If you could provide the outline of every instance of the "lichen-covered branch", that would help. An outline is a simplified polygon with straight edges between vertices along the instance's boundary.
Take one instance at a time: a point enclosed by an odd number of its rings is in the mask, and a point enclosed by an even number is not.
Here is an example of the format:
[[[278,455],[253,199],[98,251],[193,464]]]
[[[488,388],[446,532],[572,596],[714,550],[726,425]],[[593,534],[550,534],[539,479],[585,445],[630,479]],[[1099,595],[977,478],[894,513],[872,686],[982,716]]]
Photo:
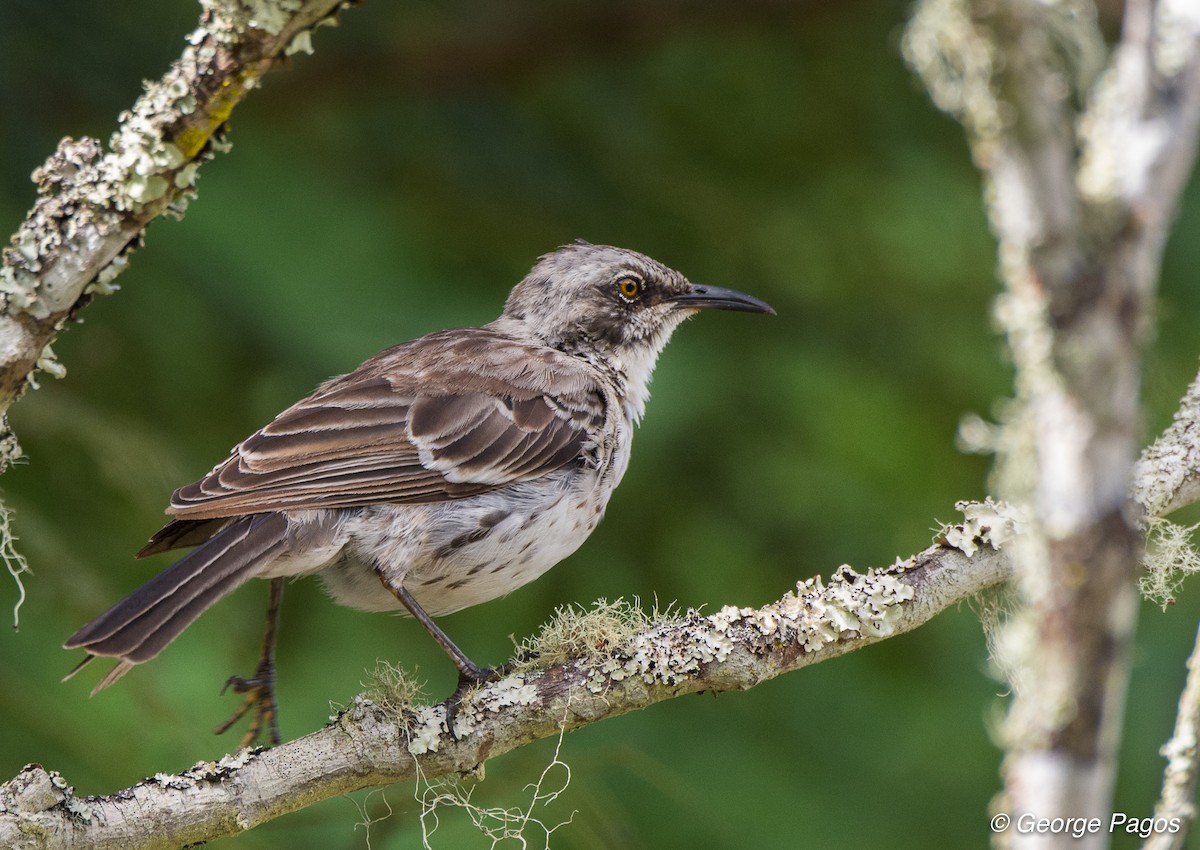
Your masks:
[[[1143,451],[1135,469],[1136,487],[1134,497],[1148,516],[1164,516],[1200,498],[1200,374],[1192,382],[1174,415],[1172,424],[1148,447]]]
[[[608,639],[572,648],[568,660],[540,666],[536,659],[521,672],[474,694],[457,713],[455,739],[445,729],[445,704],[392,710],[361,695],[326,728],[271,750],[244,751],[176,774],[157,774],[135,786],[102,796],[78,797],[63,776],[34,764],[0,787],[0,844],[17,850],[174,848],[232,835],[324,799],[362,789],[414,779],[418,767],[425,778],[472,771],[487,760],[534,741],[685,694],[747,689],[781,674],[837,657],[921,626],[939,612],[1012,577],[1011,551],[1029,524],[1009,506],[986,503],[960,503],[964,522],[942,528],[936,544],[907,560],[861,575],[844,566],[827,583],[811,578],[775,602],[757,609],[727,607],[705,618],[693,612],[639,631],[614,647]]]
[[[1156,286],[1162,251],[1182,192],[1195,163],[1200,122],[1200,17],[1192,0],[1130,0],[1126,3],[1122,37],[1109,66],[1090,93],[1088,109],[1080,116],[1081,157],[1077,178],[1080,195],[1096,222],[1099,234],[1114,237],[1098,249],[1112,273],[1121,275],[1144,296],[1151,296]]]
[[[202,0],[203,13],[180,58],[160,80],[147,83],[145,92],[119,120],[119,126],[106,147],[93,138],[62,139],[57,151],[33,174],[40,197],[3,252],[0,264],[0,470],[20,452],[5,419],[7,410],[29,382],[35,369],[62,374],[49,346],[62,328],[94,294],[111,292],[113,280],[127,264],[128,252],[139,244],[147,224],[163,213],[180,214],[193,189],[199,166],[220,143],[218,135],[233,109],[287,53],[309,49],[311,31],[348,3],[344,0]]]
[[[1200,631],[1188,661],[1186,683],[1179,700],[1176,722],[1172,737],[1160,751],[1167,759],[1161,796],[1154,812],[1155,819],[1178,820],[1182,827],[1174,831],[1162,831],[1151,836],[1143,846],[1143,850],[1182,850],[1186,845],[1186,838],[1196,815],[1195,795],[1200,747]]]
[[[1018,519],[1003,505],[964,504],[965,523],[944,529],[936,544],[907,560],[861,574],[843,566],[826,582],[812,578],[761,609],[726,607],[707,617],[691,611],[627,637],[616,647],[586,647],[562,663],[526,669],[474,693],[460,706],[455,723],[457,738],[447,733],[444,704],[392,712],[361,695],[325,729],[270,750],[245,751],[174,775],[159,774],[131,787],[103,797],[77,797],[62,776],[34,764],[0,788],[0,845],[15,850],[176,848],[231,835],[331,796],[414,778],[418,767],[425,778],[471,771],[483,762],[529,742],[690,693],[744,690],[784,673],[833,658],[918,627],[940,611],[1007,579],[1010,564],[1002,549],[1017,533]]]
[[[1016,404],[1006,426],[996,473],[1000,494],[1026,509],[1032,522],[1013,554],[1023,606],[1016,618],[1028,642],[1017,664],[1015,698],[1005,729],[1005,808],[1015,815],[1105,817],[1110,810],[1136,605],[1133,579],[1140,554],[1139,513],[1129,502],[1138,427],[1141,359],[1162,250],[1182,187],[1194,162],[1200,97],[1200,21],[1190,0],[1129,0],[1121,42],[1110,58],[1094,20],[1095,7],[1081,0],[923,0],[905,37],[905,51],[939,105],[961,120],[986,183],[989,219],[998,241],[999,268],[1005,287],[995,310],[1016,364]],[[1058,846],[1054,837],[1015,835],[1001,839],[1013,845]],[[1082,840],[1100,847],[1107,839],[1097,834]]]

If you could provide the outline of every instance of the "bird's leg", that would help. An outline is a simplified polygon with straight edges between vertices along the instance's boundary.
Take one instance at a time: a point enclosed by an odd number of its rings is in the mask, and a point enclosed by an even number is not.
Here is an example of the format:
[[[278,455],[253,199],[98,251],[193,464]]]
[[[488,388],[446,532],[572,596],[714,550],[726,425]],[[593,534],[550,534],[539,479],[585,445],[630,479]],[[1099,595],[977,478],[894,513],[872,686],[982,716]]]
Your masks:
[[[490,668],[482,668],[477,665],[462,652],[402,585],[395,585],[389,581],[382,571],[376,570],[382,584],[395,596],[408,611],[426,630],[443,650],[448,654],[459,673],[458,685],[453,693],[446,701],[446,726],[452,736],[457,737],[454,732],[454,720],[463,697],[468,689],[472,686],[493,680],[499,675],[498,671]]]
[[[215,734],[223,734],[254,707],[255,713],[239,746],[244,747],[252,745],[266,728],[272,745],[277,745],[282,741],[278,725],[278,710],[275,695],[275,655],[279,618],[284,582],[283,578],[270,579],[266,624],[259,664],[253,677],[230,676],[222,689],[222,693],[231,688],[234,692],[247,695],[244,701],[231,717],[214,730]]]

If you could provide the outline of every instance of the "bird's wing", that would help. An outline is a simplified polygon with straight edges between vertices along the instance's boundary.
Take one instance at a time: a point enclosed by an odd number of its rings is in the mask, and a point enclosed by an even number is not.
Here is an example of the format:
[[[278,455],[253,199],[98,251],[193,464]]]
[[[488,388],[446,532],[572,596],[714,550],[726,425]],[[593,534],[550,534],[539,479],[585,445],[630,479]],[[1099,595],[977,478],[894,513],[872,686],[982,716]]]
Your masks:
[[[518,344],[479,328],[431,335],[383,352],[350,374],[328,382],[236,447],[227,459],[199,481],[177,490],[167,511],[180,520],[200,520],[271,511],[360,506],[375,503],[423,503],[462,498],[539,477],[576,463],[587,462],[605,418],[605,396],[593,372],[554,352]]]

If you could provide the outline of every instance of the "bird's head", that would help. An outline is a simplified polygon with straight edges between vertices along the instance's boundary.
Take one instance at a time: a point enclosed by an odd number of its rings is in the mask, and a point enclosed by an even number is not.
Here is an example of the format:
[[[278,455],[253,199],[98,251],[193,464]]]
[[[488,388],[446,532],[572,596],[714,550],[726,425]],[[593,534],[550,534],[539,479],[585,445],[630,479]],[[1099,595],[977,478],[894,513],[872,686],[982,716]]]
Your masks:
[[[564,350],[593,352],[623,361],[649,359],[650,367],[676,327],[686,318],[708,308],[771,314],[775,311],[763,301],[733,290],[690,283],[682,274],[642,254],[621,248],[578,242],[543,256],[526,277],[513,289],[505,305],[503,320],[519,323],[524,331],[540,343]]]

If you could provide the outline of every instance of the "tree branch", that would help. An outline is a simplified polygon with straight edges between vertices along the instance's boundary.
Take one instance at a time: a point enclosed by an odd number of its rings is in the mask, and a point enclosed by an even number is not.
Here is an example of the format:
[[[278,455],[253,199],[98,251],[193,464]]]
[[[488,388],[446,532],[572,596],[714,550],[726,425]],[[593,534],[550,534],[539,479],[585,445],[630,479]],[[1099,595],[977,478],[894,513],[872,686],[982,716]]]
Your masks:
[[[1187,836],[1196,814],[1195,801],[1200,735],[1200,630],[1196,642],[1187,664],[1188,673],[1185,686],[1179,700],[1176,723],[1172,737],[1163,747],[1161,751],[1168,761],[1164,774],[1162,794],[1153,814],[1156,820],[1163,819],[1166,823],[1177,818],[1180,828],[1154,833],[1143,846],[1143,850],[1183,850]]]
[[[976,161],[988,177],[989,208],[1008,290],[999,307],[1018,369],[1019,416],[1008,425],[1012,450],[1000,475],[1033,519],[1020,524],[1013,510],[990,503],[965,506],[966,522],[944,530],[937,544],[903,562],[861,575],[843,566],[826,584],[814,578],[765,607],[686,615],[642,631],[612,650],[580,652],[563,663],[532,668],[478,691],[466,701],[450,736],[443,704],[394,713],[361,696],[327,728],[272,750],[247,751],[101,797],[77,797],[60,775],[32,765],[0,789],[0,844],[17,848],[177,847],[231,835],[322,798],[414,777],[464,772],[525,743],[691,692],[738,690],[916,628],[941,610],[1018,574],[1039,646],[1026,661],[1032,687],[1019,693],[1010,719],[1007,779],[1011,807],[1044,816],[1092,814],[1105,808],[1110,793],[1132,623],[1133,569],[1141,539],[1127,501],[1134,451],[1140,353],[1162,245],[1192,161],[1200,113],[1200,23],[1181,0],[1130,0],[1122,42],[1108,71],[1095,83],[1104,47],[1083,6],[1019,0],[925,0],[906,38],[906,50],[940,105],[958,115],[968,128]],[[258,79],[341,5],[337,0],[263,0],[252,16],[235,0],[206,0],[204,15],[180,61],[126,113],[106,152],[96,140],[66,141],[36,174],[41,196],[0,266],[0,416],[18,397],[34,368],[58,372],[48,344],[94,293],[107,291],[150,220],[165,212],[179,213],[224,121]],[[1174,426],[1142,457],[1134,490],[1149,513],[1173,509],[1200,496],[1191,434],[1194,383]],[[18,451],[10,435],[0,433],[0,467]],[[1092,104],[1080,117],[1071,98]]]
[[[0,845],[18,850],[175,848],[232,835],[320,800],[364,788],[413,779],[418,771],[426,778],[473,771],[486,761],[530,742],[689,693],[744,690],[782,674],[833,658],[916,628],[940,611],[1008,578],[1009,560],[1000,547],[1015,536],[1017,522],[1006,508],[990,503],[963,505],[967,522],[944,530],[936,544],[905,561],[860,575],[844,565],[825,584],[819,577],[805,581],[776,601],[759,609],[727,607],[705,618],[693,611],[633,635],[616,648],[579,653],[564,663],[530,669],[479,690],[463,702],[456,719],[457,739],[446,733],[444,704],[392,712],[361,695],[326,728],[270,750],[248,750],[171,775],[159,774],[134,786],[103,797],[77,797],[62,777],[34,764],[0,788]]]
[[[78,797],[63,776],[34,764],[0,787],[0,845],[20,850],[172,848],[232,835],[332,796],[413,779],[418,767],[425,778],[473,771],[487,760],[534,741],[692,692],[744,690],[782,674],[831,659],[919,627],[941,611],[1007,580],[1013,571],[1009,552],[1025,525],[1009,507],[988,503],[959,503],[965,521],[942,529],[935,544],[905,561],[861,575],[844,566],[826,583],[811,578],[777,601],[757,609],[727,607],[705,618],[693,612],[642,631],[607,652],[579,651],[566,662],[530,669],[476,692],[459,710],[454,738],[445,729],[445,704],[392,712],[360,695],[328,727],[270,750],[248,750],[171,775],[161,774],[106,796]],[[1163,477],[1164,471],[1146,459],[1142,468],[1146,480]]]
[[[1200,498],[1200,373],[1189,386],[1173,418],[1172,424],[1149,446],[1144,450],[1135,468],[1136,486],[1133,497],[1149,516],[1165,516]]]
[[[998,240],[1000,272],[1006,287],[996,306],[1016,367],[1016,410],[1008,423],[998,469],[1001,492],[1034,518],[1013,557],[1024,609],[1016,615],[1028,640],[1014,676],[1015,698],[1004,732],[1007,810],[1042,817],[1107,817],[1111,803],[1137,600],[1133,580],[1142,543],[1136,513],[1128,504],[1138,424],[1141,357],[1163,245],[1195,153],[1200,93],[1200,21],[1184,0],[1130,0],[1122,40],[1108,69],[1096,77],[1105,51],[1091,4],[1070,0],[1047,4],[1036,0],[924,0],[906,34],[905,51],[939,105],[961,120],[986,181],[989,218]],[[1070,836],[1006,836],[1013,846],[1076,846]],[[1098,833],[1082,840],[1089,846],[1104,846],[1108,837]]]
[[[211,156],[215,140],[233,109],[287,53],[309,49],[311,31],[337,13],[347,0],[267,0],[249,5],[231,0],[202,0],[203,11],[198,27],[187,38],[189,45],[160,81],[151,82],[130,111],[123,113],[106,151],[96,139],[62,139],[56,153],[33,173],[40,197],[4,251],[0,268],[0,472],[20,451],[7,425],[6,412],[23,390],[36,367],[59,376],[63,371],[49,347],[63,327],[95,294],[111,292],[113,279],[126,267],[128,252],[139,244],[147,224],[164,213],[181,214],[193,189],[199,165]]]

